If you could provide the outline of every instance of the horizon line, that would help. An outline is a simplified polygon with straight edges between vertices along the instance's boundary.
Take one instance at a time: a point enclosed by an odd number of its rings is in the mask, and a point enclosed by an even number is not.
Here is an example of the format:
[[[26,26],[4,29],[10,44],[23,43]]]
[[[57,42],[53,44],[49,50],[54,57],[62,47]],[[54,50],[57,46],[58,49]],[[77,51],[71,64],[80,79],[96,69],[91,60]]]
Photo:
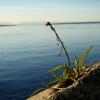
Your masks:
[[[98,23],[100,23],[100,21],[74,21],[73,22],[69,21],[71,22],[65,21],[66,22],[62,21],[63,22],[56,21],[58,22],[54,21],[50,21],[50,22],[50,23],[58,25],[61,24],[88,24],[95,23],[93,24]],[[44,23],[49,22],[49,21],[34,21],[32,22],[24,22],[14,23],[4,22],[0,22],[0,26],[3,25],[14,25],[27,24],[40,24]]]

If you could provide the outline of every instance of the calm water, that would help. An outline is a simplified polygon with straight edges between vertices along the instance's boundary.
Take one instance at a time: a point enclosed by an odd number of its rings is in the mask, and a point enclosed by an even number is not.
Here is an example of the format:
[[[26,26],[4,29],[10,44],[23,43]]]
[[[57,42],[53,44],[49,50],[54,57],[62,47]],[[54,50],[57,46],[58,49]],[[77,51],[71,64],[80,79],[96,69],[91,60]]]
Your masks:
[[[67,61],[64,59],[64,55],[63,55],[59,57],[58,55],[60,51],[58,45],[57,47],[57,43],[55,35],[49,28],[43,25],[19,25],[21,26],[1,27],[0,28],[0,100],[24,100],[29,97],[34,90],[37,89],[42,86],[41,81],[47,82],[45,83],[51,82],[49,81],[53,79],[50,73],[50,69],[57,65],[63,64]],[[55,25],[56,30],[58,31],[61,38],[66,46],[67,49],[70,55],[71,60],[73,60],[73,56],[76,55],[80,58],[85,49],[90,46],[93,45],[94,47],[88,57],[86,63],[89,64],[92,62],[94,63],[98,61],[100,61],[100,24],[69,24],[71,25],[65,24],[67,25]]]

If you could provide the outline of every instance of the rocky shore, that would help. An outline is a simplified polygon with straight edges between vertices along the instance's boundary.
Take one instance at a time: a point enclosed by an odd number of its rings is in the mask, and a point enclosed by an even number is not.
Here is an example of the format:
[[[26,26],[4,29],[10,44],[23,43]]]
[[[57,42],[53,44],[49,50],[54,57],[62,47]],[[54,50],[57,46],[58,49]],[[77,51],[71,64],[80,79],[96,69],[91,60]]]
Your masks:
[[[40,92],[33,96],[27,99],[28,100],[100,100],[100,62],[99,62],[95,64],[90,66],[87,68],[86,69],[84,75],[77,80],[77,81],[65,88],[59,88],[59,84],[52,86],[49,88]]]

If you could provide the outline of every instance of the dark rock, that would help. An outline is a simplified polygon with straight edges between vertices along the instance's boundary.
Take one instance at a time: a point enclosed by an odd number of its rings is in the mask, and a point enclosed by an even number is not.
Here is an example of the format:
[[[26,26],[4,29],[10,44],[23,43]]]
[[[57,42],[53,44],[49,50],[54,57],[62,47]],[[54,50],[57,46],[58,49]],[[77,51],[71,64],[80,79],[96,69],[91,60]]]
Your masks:
[[[67,86],[66,84],[67,87],[64,88],[60,87],[60,85],[59,84],[52,86],[49,88],[27,99],[28,100],[100,100],[100,62],[96,64],[87,68],[85,71],[85,72],[77,81],[73,83],[73,81],[71,80],[67,80],[66,82]]]
[[[50,96],[50,100],[100,100],[100,63],[97,64],[92,66],[89,71],[86,72],[82,77],[78,79],[79,80],[72,85],[72,86],[62,89],[55,93]]]

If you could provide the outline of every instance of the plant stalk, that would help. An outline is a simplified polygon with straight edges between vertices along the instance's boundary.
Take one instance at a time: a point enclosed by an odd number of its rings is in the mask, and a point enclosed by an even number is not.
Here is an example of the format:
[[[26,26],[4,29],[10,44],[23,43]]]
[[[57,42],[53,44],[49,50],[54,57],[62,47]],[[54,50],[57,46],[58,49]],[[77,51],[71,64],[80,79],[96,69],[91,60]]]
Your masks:
[[[50,22],[47,22],[46,26],[50,26],[51,29],[55,34],[57,38],[57,39],[61,44],[65,53],[67,60],[68,66],[71,67],[70,59],[67,51],[64,45],[64,44],[57,33],[55,29]]]

